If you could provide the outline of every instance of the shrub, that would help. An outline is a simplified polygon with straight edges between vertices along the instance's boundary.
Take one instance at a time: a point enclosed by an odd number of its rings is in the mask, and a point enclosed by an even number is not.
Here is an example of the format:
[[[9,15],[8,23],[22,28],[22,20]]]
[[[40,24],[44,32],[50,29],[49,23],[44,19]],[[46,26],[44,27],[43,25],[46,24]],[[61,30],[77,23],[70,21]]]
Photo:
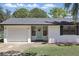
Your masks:
[[[56,42],[56,45],[61,46],[65,45],[61,42]]]
[[[37,55],[37,53],[31,52],[26,52],[22,54],[25,56],[33,56]]]
[[[2,39],[0,39],[0,42],[4,42],[4,40]]]
[[[70,42],[67,42],[63,44],[66,46],[72,46],[74,44]]]

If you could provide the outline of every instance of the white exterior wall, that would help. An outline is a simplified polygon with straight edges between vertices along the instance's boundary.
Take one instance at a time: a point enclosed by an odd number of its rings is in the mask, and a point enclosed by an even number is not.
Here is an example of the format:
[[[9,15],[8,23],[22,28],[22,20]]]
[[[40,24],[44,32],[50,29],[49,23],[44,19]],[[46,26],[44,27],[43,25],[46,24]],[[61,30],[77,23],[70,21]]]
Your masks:
[[[79,35],[60,35],[60,26],[55,25],[57,26],[54,25],[52,26],[48,26],[48,42],[51,43],[61,42],[65,43],[66,42],[79,43]]]
[[[4,43],[11,42],[26,42],[30,43],[31,41],[31,26],[19,25],[5,25],[4,28]]]
[[[28,26],[24,25],[13,25],[15,26],[11,25],[5,25],[4,28],[4,43],[11,42],[26,42],[31,43],[31,26],[27,25]],[[67,42],[79,43],[79,35],[60,35],[60,26],[56,25],[55,27],[55,25],[51,26],[52,25],[48,26],[48,41],[49,43],[62,42],[64,43]]]

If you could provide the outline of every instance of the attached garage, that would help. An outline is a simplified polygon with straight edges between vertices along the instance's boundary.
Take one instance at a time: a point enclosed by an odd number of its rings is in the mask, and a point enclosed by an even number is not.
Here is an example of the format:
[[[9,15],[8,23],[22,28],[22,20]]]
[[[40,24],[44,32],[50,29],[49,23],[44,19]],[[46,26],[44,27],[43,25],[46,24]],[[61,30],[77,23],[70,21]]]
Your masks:
[[[28,26],[24,26],[14,25],[16,26],[12,25],[9,25],[5,26],[5,31],[6,29],[5,34],[7,34],[5,38],[7,38],[7,42],[27,42],[30,35],[30,30],[28,29],[32,27]]]

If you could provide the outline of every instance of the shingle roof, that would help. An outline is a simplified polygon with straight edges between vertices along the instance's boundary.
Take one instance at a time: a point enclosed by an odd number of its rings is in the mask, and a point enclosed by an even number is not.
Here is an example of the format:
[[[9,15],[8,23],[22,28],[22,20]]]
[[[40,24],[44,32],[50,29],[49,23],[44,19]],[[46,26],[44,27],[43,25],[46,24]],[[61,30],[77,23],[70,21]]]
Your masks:
[[[6,25],[7,23],[7,25],[12,24],[25,24],[23,25],[28,24],[52,24],[54,22],[60,22],[64,21],[68,22],[72,22],[74,20],[67,18],[60,18],[62,19],[58,18],[9,18],[11,19],[6,19],[8,20],[4,21],[1,23],[0,24],[2,24]]]

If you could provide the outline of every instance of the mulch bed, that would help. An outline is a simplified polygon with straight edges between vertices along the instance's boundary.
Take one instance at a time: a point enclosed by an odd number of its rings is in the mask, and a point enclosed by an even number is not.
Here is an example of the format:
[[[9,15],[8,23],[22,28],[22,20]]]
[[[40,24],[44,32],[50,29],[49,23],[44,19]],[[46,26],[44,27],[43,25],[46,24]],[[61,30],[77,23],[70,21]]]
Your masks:
[[[0,56],[23,56],[24,54],[23,53],[18,51],[15,51],[11,50],[13,51],[1,52],[0,51]]]
[[[0,56],[35,56],[37,54],[35,53],[26,53],[18,51],[15,51],[11,50],[13,51],[1,52],[0,51]]]

